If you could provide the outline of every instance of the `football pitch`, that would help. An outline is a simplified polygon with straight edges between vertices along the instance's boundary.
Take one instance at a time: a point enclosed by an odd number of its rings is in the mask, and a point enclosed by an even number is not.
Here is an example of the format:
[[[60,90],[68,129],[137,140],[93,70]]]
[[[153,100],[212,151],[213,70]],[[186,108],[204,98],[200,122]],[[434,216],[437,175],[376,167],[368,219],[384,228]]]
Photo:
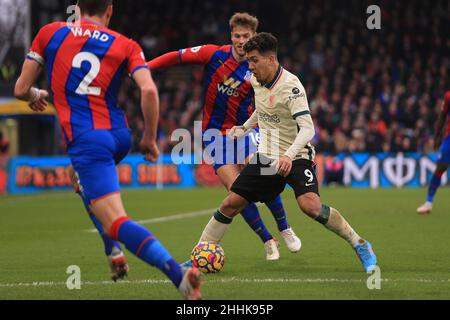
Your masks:
[[[347,243],[298,211],[291,189],[282,194],[289,222],[303,242],[301,251],[294,254],[289,252],[284,243],[280,243],[281,259],[275,262],[266,261],[262,243],[240,216],[236,217],[222,243],[227,259],[222,272],[204,276],[203,298],[216,300],[237,299],[424,299],[450,299],[450,188],[441,188],[436,196],[434,212],[429,216],[420,216],[414,212],[416,207],[424,201],[426,189],[381,189],[377,190],[338,188],[325,188],[321,190],[323,202],[339,209],[357,231],[371,242],[377,255],[381,272],[381,288],[368,290],[367,279],[370,275],[364,272],[356,255]],[[180,295],[159,270],[151,268],[128,253],[130,268],[129,277],[124,281],[115,283],[109,280],[109,271],[100,238],[95,232],[78,196],[70,192],[20,196],[8,196],[0,198],[0,299],[181,299]],[[132,218],[141,222],[153,232],[179,262],[186,260],[205,226],[225,195],[223,188],[200,188],[187,190],[124,190],[123,195],[126,208]],[[65,286],[69,275],[65,272],[70,265],[77,265],[81,271],[81,290],[70,290]],[[273,235],[281,240],[274,221],[265,205],[259,207],[262,216]]]

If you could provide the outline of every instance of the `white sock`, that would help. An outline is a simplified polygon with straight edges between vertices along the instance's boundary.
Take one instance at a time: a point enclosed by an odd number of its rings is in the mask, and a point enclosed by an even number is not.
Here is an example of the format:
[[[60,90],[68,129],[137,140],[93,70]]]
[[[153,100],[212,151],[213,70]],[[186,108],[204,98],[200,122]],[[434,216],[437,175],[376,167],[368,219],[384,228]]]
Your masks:
[[[337,234],[351,244],[352,247],[356,247],[358,245],[362,244],[366,241],[360,237],[353,229],[350,225],[335,208],[330,208],[330,215],[328,221],[325,225],[326,228],[332,231]]]
[[[218,210],[210,220],[206,226],[201,236],[200,241],[209,241],[220,242],[222,239],[229,226],[232,221],[232,218],[227,217]]]

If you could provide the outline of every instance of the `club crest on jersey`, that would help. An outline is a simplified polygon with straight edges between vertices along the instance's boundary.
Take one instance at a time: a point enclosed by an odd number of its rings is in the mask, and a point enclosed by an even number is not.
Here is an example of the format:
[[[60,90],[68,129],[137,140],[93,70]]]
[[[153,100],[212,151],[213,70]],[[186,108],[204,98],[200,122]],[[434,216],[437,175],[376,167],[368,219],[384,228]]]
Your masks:
[[[275,96],[271,95],[269,97],[269,106],[272,107],[274,102],[274,97]]]
[[[252,72],[248,70],[245,75],[244,78],[245,81],[250,81],[251,77],[253,73]]]

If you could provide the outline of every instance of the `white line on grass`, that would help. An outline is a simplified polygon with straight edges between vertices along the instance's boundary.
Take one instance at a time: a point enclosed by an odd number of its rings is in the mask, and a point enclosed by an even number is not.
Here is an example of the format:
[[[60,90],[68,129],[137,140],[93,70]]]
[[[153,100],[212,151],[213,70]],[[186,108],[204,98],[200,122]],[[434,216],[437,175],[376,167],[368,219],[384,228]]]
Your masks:
[[[197,217],[209,214],[210,216],[218,208],[213,208],[211,209],[207,209],[196,211],[182,213],[173,215],[160,217],[138,221],[136,222],[143,225],[157,223],[161,223],[171,221],[180,220]],[[87,229],[89,230],[84,230],[91,233],[95,233],[98,231],[95,229]],[[258,202],[257,206],[261,206],[263,204],[259,203]]]
[[[367,280],[357,279],[348,279],[326,278],[309,278],[303,279],[295,278],[251,279],[245,278],[229,277],[231,278],[215,279],[208,279],[205,283],[363,283]],[[97,286],[109,285],[128,284],[171,284],[171,281],[167,280],[149,279],[142,280],[125,280],[115,283],[111,281],[84,281],[80,285]],[[30,282],[26,283],[22,282],[16,283],[0,283],[0,288],[34,287],[47,287],[66,286],[65,282],[42,281],[44,282]],[[450,283],[450,279],[381,279],[382,282],[403,283],[409,282],[416,283]]]
[[[212,213],[218,208],[214,208],[212,209],[208,209],[183,213],[178,214],[174,215],[166,216],[155,218],[137,221],[137,223],[144,225],[147,224],[158,223],[170,221],[179,220],[198,217],[201,216],[209,214],[212,215]],[[94,233],[98,231],[95,229],[90,229],[85,231],[92,233]]]

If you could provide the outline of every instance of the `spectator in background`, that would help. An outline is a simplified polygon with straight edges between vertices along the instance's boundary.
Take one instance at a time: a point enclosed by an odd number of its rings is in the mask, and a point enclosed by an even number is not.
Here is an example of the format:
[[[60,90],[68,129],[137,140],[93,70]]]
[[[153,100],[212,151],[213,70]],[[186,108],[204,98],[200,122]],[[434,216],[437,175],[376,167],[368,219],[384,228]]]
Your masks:
[[[414,0],[383,1],[381,5],[383,14],[389,19],[383,19],[383,28],[378,31],[369,31],[353,18],[361,15],[361,0],[347,0],[344,7],[337,1],[283,1],[276,11],[266,10],[272,6],[271,0],[223,2],[219,5],[215,0],[152,1],[153,10],[147,11],[148,0],[137,0],[117,4],[117,11],[121,13],[115,22],[115,28],[133,36],[134,40],[142,44],[147,58],[151,59],[165,52],[195,44],[224,42],[223,35],[227,33],[227,18],[233,11],[248,11],[260,17],[265,27],[270,26],[271,31],[280,39],[279,55],[281,64],[295,73],[305,85],[313,118],[319,130],[327,130],[318,140],[322,152],[344,151],[351,152],[395,152],[407,150],[422,152],[432,152],[432,138],[442,96],[450,83],[450,43],[448,39],[448,15],[434,13],[450,11],[450,2]],[[170,152],[173,145],[170,141],[170,135],[175,128],[183,127],[193,132],[193,122],[201,117],[202,68],[193,67],[154,73],[161,97],[161,117],[159,131],[159,141],[163,152]],[[133,94],[132,81],[125,81],[121,91],[119,104],[125,108],[132,128],[141,128],[138,96]],[[286,24],[285,16],[294,17]]]
[[[6,138],[5,139],[2,131],[0,131],[0,169],[6,169],[6,166],[9,159],[9,146],[10,146],[9,142]]]
[[[1,79],[5,81],[6,82],[14,81],[17,77],[17,69],[18,71],[17,65],[12,62],[12,61],[8,59],[1,67],[0,69],[0,73]]]
[[[325,184],[329,186],[338,185],[343,185],[344,168],[344,164],[343,163],[339,158],[332,156],[331,157],[327,157],[325,164]]]

